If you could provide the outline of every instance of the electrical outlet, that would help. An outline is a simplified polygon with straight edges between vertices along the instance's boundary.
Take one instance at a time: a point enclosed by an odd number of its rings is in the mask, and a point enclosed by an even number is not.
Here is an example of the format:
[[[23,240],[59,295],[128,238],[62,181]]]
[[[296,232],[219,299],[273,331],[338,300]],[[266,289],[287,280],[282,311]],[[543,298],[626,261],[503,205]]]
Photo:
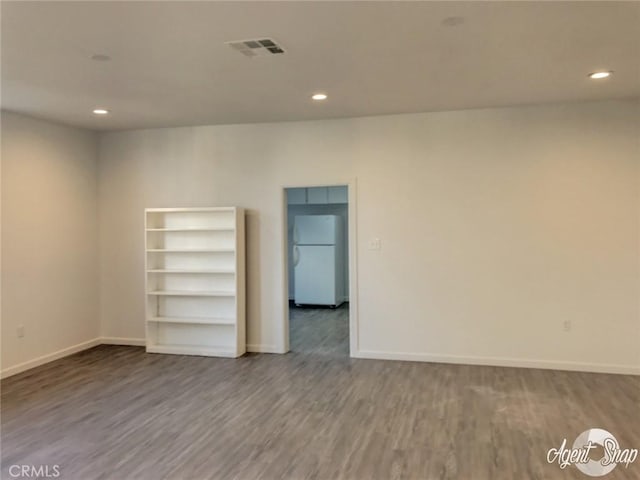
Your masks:
[[[18,338],[20,338],[24,337],[25,332],[24,331],[24,326],[21,325],[17,327],[16,332]]]
[[[369,240],[369,249],[372,250],[380,250],[381,248],[381,242],[379,238],[373,238]]]
[[[572,328],[572,322],[568,320],[567,320],[563,322],[563,331],[566,332],[570,332]]]

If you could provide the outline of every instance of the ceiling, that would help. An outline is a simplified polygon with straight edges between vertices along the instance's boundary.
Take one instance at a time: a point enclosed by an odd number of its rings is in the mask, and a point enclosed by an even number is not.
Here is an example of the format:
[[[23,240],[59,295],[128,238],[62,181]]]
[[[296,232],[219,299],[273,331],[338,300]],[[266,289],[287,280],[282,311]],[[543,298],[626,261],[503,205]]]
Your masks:
[[[2,108],[72,125],[99,130],[316,119],[631,97],[640,97],[640,2],[167,2],[1,2]],[[286,50],[286,54],[248,58],[224,44],[228,41],[274,37]],[[614,76],[597,82],[586,75],[598,69],[615,70]],[[325,102],[312,102],[310,95],[321,90],[330,96]],[[112,111],[107,117],[97,117],[91,113],[98,106]],[[111,61],[92,61],[94,54],[110,55]]]

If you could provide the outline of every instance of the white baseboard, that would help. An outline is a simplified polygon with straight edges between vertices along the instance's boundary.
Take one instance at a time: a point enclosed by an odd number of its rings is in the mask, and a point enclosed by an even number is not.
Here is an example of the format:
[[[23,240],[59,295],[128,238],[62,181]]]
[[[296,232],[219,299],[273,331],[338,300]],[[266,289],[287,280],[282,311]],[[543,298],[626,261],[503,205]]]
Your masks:
[[[640,366],[608,364],[602,364],[560,361],[555,361],[493,357],[460,356],[453,355],[422,353],[407,353],[382,351],[360,350],[351,354],[353,358],[387,360],[425,362],[507,367],[544,369],[601,373],[636,375],[640,375]]]
[[[100,337],[74,345],[70,347],[63,349],[57,351],[37,358],[2,370],[0,374],[0,378],[6,378],[25,371],[45,364],[73,354],[96,346],[102,344]]]
[[[273,345],[254,344],[247,344],[247,352],[256,353],[269,353],[280,354],[287,353]]]
[[[135,346],[146,346],[145,338],[138,338],[116,337],[101,337],[101,344],[112,345]]]
[[[589,363],[493,357],[462,356],[439,354],[391,352],[385,351],[359,350],[351,354],[352,358],[405,361],[443,363],[524,368],[531,368],[585,372],[636,375],[640,375],[640,366]],[[100,337],[57,351],[5,369],[0,372],[0,378],[6,378],[53,361],[102,344],[113,345],[138,346],[145,346],[145,338],[105,337]],[[265,353],[280,354],[287,353],[273,345],[257,344],[247,344],[247,351],[254,353]]]

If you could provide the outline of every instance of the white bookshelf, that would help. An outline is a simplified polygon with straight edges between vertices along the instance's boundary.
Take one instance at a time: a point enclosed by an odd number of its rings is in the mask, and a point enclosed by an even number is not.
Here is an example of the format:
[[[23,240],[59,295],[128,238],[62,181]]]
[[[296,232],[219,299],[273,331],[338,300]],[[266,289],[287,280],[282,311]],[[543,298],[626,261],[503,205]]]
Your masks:
[[[154,208],[145,210],[146,342],[147,352],[156,353],[235,357],[243,355],[246,350],[245,317],[245,260],[244,211],[240,207],[220,208]]]

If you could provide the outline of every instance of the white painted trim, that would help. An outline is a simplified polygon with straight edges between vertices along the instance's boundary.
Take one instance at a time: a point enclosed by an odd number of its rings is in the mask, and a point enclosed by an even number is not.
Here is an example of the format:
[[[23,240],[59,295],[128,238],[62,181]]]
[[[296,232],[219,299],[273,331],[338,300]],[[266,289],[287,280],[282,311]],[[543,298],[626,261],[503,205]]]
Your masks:
[[[287,352],[280,349],[273,345],[255,344],[247,344],[246,348],[247,352],[254,353],[262,353],[283,354]]]
[[[115,337],[101,337],[101,344],[111,345],[134,346],[145,346],[146,343],[144,338],[137,338]]]
[[[28,370],[48,363],[73,354],[99,345],[102,343],[100,337],[74,345],[34,359],[2,370],[0,374],[0,378],[6,378]]]
[[[358,280],[358,261],[357,242],[358,238],[357,231],[357,178],[353,178],[348,184],[348,228],[349,242],[348,246],[349,260],[349,290],[348,294],[349,302],[349,326],[350,356],[354,356],[355,353],[359,351],[359,303]]]
[[[459,356],[455,355],[424,353],[390,352],[386,351],[352,350],[350,357],[364,359],[421,362],[444,363],[470,365],[528,368],[615,374],[640,375],[640,366],[589,363],[496,357]],[[102,344],[111,345],[136,346],[145,346],[145,339],[141,338],[107,337],[99,337],[5,369],[0,372],[0,378],[6,378],[79,352]],[[262,353],[283,354],[287,352],[273,345],[255,344],[247,344],[247,352]]]
[[[282,242],[283,264],[282,302],[284,306],[281,337],[283,346],[276,353],[286,353],[290,351],[289,336],[289,301],[288,256],[288,225],[287,221],[288,209],[286,190],[290,188],[308,188],[330,186],[348,186],[348,232],[349,242],[348,246],[349,256],[349,290],[348,294],[349,302],[349,320],[350,354],[352,358],[358,350],[359,322],[358,318],[357,259],[357,199],[356,190],[357,178],[352,178],[344,181],[332,181],[313,184],[306,183],[281,185],[282,225]]]
[[[530,359],[522,359],[499,357],[459,356],[455,355],[424,353],[411,353],[380,351],[362,350],[352,354],[353,358],[387,360],[442,363],[507,367],[544,369],[600,373],[640,375],[640,366],[588,363],[564,361],[553,361]]]
[[[178,213],[187,212],[228,212],[235,211],[235,207],[180,207],[176,208],[172,207],[170,208],[146,208],[144,212],[157,213]]]
[[[282,299],[284,308],[283,313],[283,319],[281,325],[282,330],[281,335],[282,342],[281,349],[286,354],[290,349],[289,326],[289,275],[288,252],[288,209],[287,188],[297,188],[295,187],[281,186],[280,190],[281,214],[282,228],[281,232],[283,263],[282,288]],[[248,346],[248,351],[252,351]]]

